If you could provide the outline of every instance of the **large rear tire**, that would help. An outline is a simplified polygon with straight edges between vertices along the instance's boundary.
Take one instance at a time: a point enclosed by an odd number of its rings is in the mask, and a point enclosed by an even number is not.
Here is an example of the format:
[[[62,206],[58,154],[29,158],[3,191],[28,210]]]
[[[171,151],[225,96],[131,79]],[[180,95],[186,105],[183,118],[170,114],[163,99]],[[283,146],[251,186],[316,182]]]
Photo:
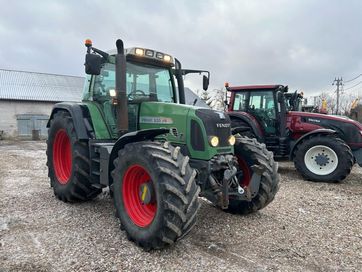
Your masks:
[[[354,158],[351,150],[347,144],[341,139],[333,135],[315,135],[304,140],[296,147],[293,155],[294,159],[294,163],[297,170],[305,179],[318,182],[339,182],[346,178],[350,173],[354,163]]]
[[[120,219],[122,229],[126,231],[128,238],[146,250],[164,248],[187,234],[195,224],[197,212],[200,206],[198,199],[200,188],[195,182],[196,172],[188,164],[189,158],[181,154],[179,147],[174,147],[167,143],[149,142],[129,143],[118,152],[118,157],[114,161],[115,168],[112,174],[114,182],[114,202],[117,214]]]
[[[272,152],[267,150],[264,144],[259,143],[256,139],[252,139],[247,137],[243,137],[239,135],[235,135],[236,139],[236,143],[234,147],[235,151],[235,156],[237,157],[240,169],[243,171],[243,176],[238,180],[241,187],[248,186],[251,180],[253,174],[252,165],[261,166],[266,169],[262,174],[258,192],[252,197],[251,201],[232,199],[229,200],[229,208],[226,210],[233,213],[244,214],[252,213],[262,209],[272,202],[279,188],[279,183],[278,164],[274,161]]]
[[[73,122],[71,117],[68,112],[63,111],[59,111],[54,114],[54,118],[50,122],[50,127],[48,132],[47,149],[47,157],[48,175],[56,197],[65,202],[85,201],[96,197],[102,190],[92,187],[89,180],[90,176],[89,175],[90,165],[88,143],[87,141],[81,141],[77,139]]]

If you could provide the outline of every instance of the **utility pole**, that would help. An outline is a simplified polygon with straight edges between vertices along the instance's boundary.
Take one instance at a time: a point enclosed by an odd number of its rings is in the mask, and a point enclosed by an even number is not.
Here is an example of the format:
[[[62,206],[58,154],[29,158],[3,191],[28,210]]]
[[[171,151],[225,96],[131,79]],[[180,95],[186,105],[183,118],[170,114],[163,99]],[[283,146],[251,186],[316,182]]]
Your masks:
[[[340,78],[335,78],[335,79],[332,84],[332,85],[336,85],[337,87],[336,92],[337,96],[336,107],[336,115],[338,115],[339,111],[339,107],[340,91],[340,86],[343,86],[343,81],[342,77]]]

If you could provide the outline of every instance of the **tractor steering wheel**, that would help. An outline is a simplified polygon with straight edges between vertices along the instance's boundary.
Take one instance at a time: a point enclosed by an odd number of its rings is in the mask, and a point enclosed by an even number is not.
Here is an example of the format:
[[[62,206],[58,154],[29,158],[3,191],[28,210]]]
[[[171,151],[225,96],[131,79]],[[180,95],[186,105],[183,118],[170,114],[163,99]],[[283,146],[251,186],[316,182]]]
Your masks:
[[[146,96],[145,92],[141,90],[135,90],[131,91],[128,95],[128,100],[134,100],[136,96]]]

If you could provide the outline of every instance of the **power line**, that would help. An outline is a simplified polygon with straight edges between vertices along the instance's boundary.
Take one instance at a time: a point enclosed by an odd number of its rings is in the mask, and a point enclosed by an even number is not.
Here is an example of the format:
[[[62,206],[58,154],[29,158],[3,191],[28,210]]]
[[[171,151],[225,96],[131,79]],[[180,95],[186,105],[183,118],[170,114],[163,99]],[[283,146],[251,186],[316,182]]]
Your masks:
[[[349,90],[361,84],[362,82],[361,80],[360,82],[348,88],[344,89],[344,91]]]
[[[359,74],[359,75],[349,80],[343,81],[346,83],[353,81],[358,78],[362,76],[362,74]]]

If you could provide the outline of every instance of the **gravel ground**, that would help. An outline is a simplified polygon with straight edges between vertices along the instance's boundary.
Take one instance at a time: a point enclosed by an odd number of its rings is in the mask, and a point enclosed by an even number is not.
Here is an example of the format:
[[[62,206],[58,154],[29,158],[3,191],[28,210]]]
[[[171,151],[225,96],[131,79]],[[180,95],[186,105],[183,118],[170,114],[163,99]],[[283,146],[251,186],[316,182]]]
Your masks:
[[[125,233],[120,231],[118,222],[114,216],[113,202],[105,192],[92,202],[76,204],[67,204],[56,200],[49,185],[46,165],[45,144],[41,142],[22,142],[12,143],[1,141],[0,146],[0,243],[0,271],[221,271],[362,271],[362,168],[355,166],[350,176],[341,184],[328,184],[303,181],[290,162],[280,162],[281,188],[275,200],[267,207],[258,213],[247,216],[240,216],[224,213],[202,200],[202,207],[198,215],[198,223],[189,236],[166,250],[145,252],[126,239]]]

